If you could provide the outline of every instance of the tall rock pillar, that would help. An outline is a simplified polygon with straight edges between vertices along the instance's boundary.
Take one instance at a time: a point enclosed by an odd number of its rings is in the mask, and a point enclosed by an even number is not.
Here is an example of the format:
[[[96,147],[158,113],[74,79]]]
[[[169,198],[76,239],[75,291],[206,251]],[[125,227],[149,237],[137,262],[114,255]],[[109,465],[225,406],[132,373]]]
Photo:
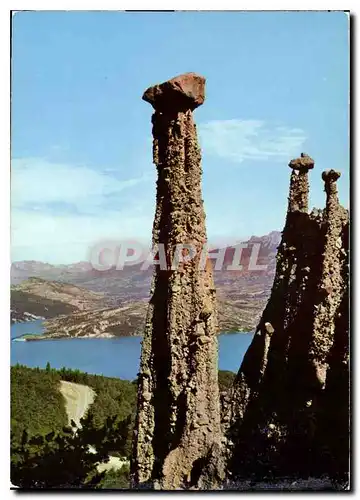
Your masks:
[[[134,438],[132,469],[132,488],[146,487],[162,489],[213,488],[219,469],[216,462],[220,455],[219,450],[221,440],[217,358],[218,354],[216,303],[211,264],[201,265],[201,252],[206,240],[205,217],[201,195],[201,157],[192,111],[204,102],[205,79],[193,73],[188,73],[149,88],[142,97],[156,109],[152,117],[153,131],[153,159],[158,172],[156,208],[153,230],[153,246],[164,245],[168,270],[163,270],[156,264],[142,348],[138,388],[138,404]],[[177,245],[191,244],[197,253],[194,258],[173,266]]]
[[[319,286],[319,293],[314,316],[314,329],[310,349],[310,355],[317,373],[321,385],[325,385],[325,380],[328,363],[328,353],[334,341],[335,325],[335,319],[342,297],[343,291],[347,284],[343,279],[343,253],[339,250],[343,248],[342,238],[343,228],[348,218],[346,210],[340,206],[338,198],[336,181],[340,177],[340,173],[334,170],[322,172],[322,179],[324,180],[326,196],[326,205],[324,217],[324,247]]]
[[[233,387],[228,411],[224,418],[229,451],[228,475],[235,482],[246,478],[303,477],[329,475],[333,478],[346,479],[348,471],[349,441],[349,274],[348,263],[349,255],[348,240],[349,222],[348,211],[339,204],[336,183],[341,174],[333,170],[322,173],[326,195],[326,206],[324,210],[314,210],[308,214],[308,171],[314,167],[314,161],[303,153],[299,158],[293,160],[288,164],[292,169],[287,217],[278,250],[276,273],[271,294],[252,341],[244,357]]]
[[[290,341],[288,328],[293,322],[298,309],[300,283],[308,278],[310,267],[308,267],[309,249],[312,240],[317,241],[318,237],[317,226],[315,230],[315,237],[310,235],[308,225],[308,202],[309,192],[308,171],[314,168],[314,160],[303,152],[300,157],[290,161],[289,166],[292,170],[288,200],[288,208],[281,241],[278,249],[276,271],[270,299],[267,304],[255,333],[254,338],[245,355],[233,388],[232,400],[228,414],[225,418],[231,425],[231,440],[235,442],[239,439],[238,433],[244,428],[244,420],[248,412],[248,406],[264,383],[269,383],[272,388],[266,392],[270,395],[270,405],[275,405],[275,395],[281,399],[280,389],[284,379],[288,377],[286,362]],[[236,465],[248,458],[248,451],[236,446],[240,454],[233,459]],[[248,425],[253,426],[251,420]]]

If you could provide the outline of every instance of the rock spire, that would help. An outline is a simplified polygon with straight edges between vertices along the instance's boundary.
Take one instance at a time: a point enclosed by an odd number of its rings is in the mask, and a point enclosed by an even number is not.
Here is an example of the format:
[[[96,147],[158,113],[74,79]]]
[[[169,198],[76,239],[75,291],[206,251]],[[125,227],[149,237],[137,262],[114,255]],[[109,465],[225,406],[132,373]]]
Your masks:
[[[348,212],[339,204],[336,183],[341,174],[333,170],[322,173],[326,195],[326,206],[324,210],[314,210],[308,214],[308,171],[314,167],[314,161],[303,153],[300,158],[291,161],[289,165],[292,169],[287,217],[278,250],[276,274],[270,298],[257,328],[252,342],[244,358],[233,387],[229,408],[224,417],[229,446],[228,474],[235,480],[253,477],[307,477],[311,475],[331,474],[346,477],[348,469],[349,444],[348,295]]]
[[[219,463],[221,440],[217,358],[218,354],[216,299],[211,266],[209,260],[204,267],[200,263],[203,246],[206,242],[205,217],[201,192],[201,157],[192,111],[205,101],[205,79],[193,73],[187,73],[146,90],[142,98],[152,105],[155,111],[152,117],[153,133],[153,159],[158,175],[155,218],[153,228],[153,246],[164,245],[168,270],[161,270],[158,264],[155,268],[141,354],[140,372],[138,379],[138,404],[134,438],[132,469],[132,488],[146,487],[160,489],[212,488],[222,478]],[[197,253],[191,260],[184,259],[174,268],[173,263],[177,245],[193,245]]]

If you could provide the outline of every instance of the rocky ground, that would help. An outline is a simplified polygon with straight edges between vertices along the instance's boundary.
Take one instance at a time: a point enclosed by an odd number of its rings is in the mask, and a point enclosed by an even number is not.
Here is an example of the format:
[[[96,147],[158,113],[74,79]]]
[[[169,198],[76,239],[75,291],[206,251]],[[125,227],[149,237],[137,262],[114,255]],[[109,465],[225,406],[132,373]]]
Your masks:
[[[44,324],[46,332],[42,338],[65,338],[69,337],[84,338],[101,338],[123,336],[132,336],[141,335],[145,321],[146,309],[148,305],[144,302],[138,302],[133,304],[129,304],[122,307],[111,309],[106,309],[76,313],[66,316],[62,316],[46,321]]]
[[[91,311],[76,312],[69,315],[64,315],[44,321],[45,333],[42,335],[26,335],[26,340],[62,339],[71,337],[76,338],[104,338],[128,336],[142,336],[145,322],[147,307],[147,301],[140,301],[116,308],[109,308]],[[219,328],[219,332],[251,331],[253,328],[255,316],[251,317],[253,310],[247,311],[243,304],[232,304],[229,302],[219,302],[218,306]],[[261,313],[259,309],[256,318]]]

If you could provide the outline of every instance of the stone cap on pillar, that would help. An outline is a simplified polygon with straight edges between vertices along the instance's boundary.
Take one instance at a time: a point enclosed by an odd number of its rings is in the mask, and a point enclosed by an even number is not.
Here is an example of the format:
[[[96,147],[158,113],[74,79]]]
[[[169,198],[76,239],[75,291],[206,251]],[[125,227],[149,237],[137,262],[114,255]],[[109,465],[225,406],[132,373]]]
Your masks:
[[[151,104],[156,111],[178,111],[193,110],[203,104],[205,97],[205,78],[195,73],[190,72],[175,77],[167,81],[148,88],[144,93],[142,98]]]
[[[301,155],[299,158],[291,160],[288,165],[288,166],[294,170],[303,171],[307,171],[314,168],[314,163],[315,163],[313,159],[305,153],[301,153]]]
[[[330,170],[329,170],[322,172],[322,178],[325,183],[327,183],[336,182],[341,175],[341,173],[332,169]]]

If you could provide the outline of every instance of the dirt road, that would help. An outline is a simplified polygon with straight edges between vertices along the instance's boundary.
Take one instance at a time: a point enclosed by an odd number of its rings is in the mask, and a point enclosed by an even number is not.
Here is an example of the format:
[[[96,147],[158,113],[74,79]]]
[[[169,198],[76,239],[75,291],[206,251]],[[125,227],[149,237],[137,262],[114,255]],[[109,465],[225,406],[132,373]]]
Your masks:
[[[94,401],[96,394],[92,388],[88,386],[65,381],[61,381],[60,391],[64,397],[65,401],[66,410],[68,417],[69,425],[73,419],[78,429],[81,427],[80,422],[81,418],[83,418],[88,408]],[[117,457],[110,456],[109,462],[105,463],[100,463],[97,467],[98,471],[100,472],[114,468],[115,469],[120,469],[123,465],[128,464],[128,461]],[[89,446],[89,451],[93,453],[97,453],[93,446]]]
[[[61,381],[60,392],[64,395],[67,415],[68,415],[69,425],[72,419],[76,424],[77,428],[80,428],[80,421],[84,416],[88,408],[94,401],[96,393],[92,388],[88,386],[65,381]]]

